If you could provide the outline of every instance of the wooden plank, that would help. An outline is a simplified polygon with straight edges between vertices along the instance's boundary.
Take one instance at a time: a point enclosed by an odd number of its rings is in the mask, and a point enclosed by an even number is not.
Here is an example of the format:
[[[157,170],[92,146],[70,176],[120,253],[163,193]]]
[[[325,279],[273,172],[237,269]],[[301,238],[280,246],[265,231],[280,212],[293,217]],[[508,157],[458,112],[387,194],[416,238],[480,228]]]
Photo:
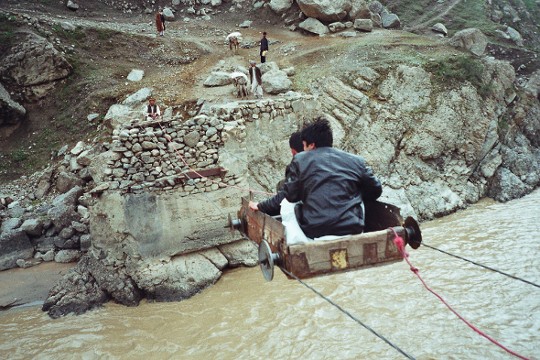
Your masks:
[[[365,233],[329,241],[320,241],[288,246],[288,252],[284,255],[286,269],[300,278],[305,278],[327,273],[338,272],[365,267],[375,266],[384,263],[400,261],[403,257],[399,253],[393,242],[394,236],[390,230],[382,230],[377,232]],[[404,229],[400,227],[395,227],[397,231],[402,237],[404,233]]]
[[[247,225],[245,231],[247,237],[258,244],[263,240],[266,240],[270,245],[273,252],[279,252],[280,247],[281,248],[285,238],[283,223],[260,211],[255,211],[249,208],[249,200],[245,198],[242,198],[242,206],[239,212],[238,217]]]

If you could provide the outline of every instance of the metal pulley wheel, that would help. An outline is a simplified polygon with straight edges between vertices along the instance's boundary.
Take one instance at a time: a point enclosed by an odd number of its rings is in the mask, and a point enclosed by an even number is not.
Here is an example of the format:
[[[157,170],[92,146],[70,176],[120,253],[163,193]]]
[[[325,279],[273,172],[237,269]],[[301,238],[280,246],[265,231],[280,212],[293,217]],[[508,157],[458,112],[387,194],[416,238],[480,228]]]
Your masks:
[[[411,217],[407,217],[403,225],[406,231],[407,235],[406,241],[408,245],[412,247],[413,249],[417,249],[421,244],[422,240],[422,236],[421,231],[419,225],[415,219]]]
[[[279,263],[279,254],[273,253],[267,241],[263,239],[259,245],[258,251],[259,261],[261,270],[266,281],[272,281],[274,274],[274,265]]]

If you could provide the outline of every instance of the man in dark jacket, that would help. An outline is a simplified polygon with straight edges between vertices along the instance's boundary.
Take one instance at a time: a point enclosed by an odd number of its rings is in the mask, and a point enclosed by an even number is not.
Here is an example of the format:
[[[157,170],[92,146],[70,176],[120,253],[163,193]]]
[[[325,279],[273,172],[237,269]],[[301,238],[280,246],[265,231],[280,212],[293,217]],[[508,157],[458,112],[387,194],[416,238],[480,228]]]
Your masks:
[[[362,157],[333,148],[333,136],[329,121],[323,118],[319,118],[302,130],[302,138],[305,151],[294,157],[289,168],[289,177],[284,186],[285,197],[290,203],[301,202],[297,207],[296,212],[299,225],[307,236],[311,238],[316,238],[328,235],[345,235],[362,233],[364,228],[364,217],[363,201],[370,200],[375,200],[382,194],[382,186]]]
[[[267,33],[263,31],[263,35],[260,41],[260,51],[261,63],[265,63],[266,61],[266,55],[269,49],[268,39],[266,37]]]
[[[249,205],[251,209],[261,211],[271,216],[275,216],[280,214],[280,205],[282,201],[285,197],[283,190],[284,182],[280,181],[277,190],[277,194],[263,201],[258,203],[250,201]],[[299,153],[303,151],[303,145],[302,141],[301,132],[298,131],[292,134],[289,139],[289,144],[293,158]],[[286,167],[285,176],[285,183],[289,177],[289,170],[290,164]]]

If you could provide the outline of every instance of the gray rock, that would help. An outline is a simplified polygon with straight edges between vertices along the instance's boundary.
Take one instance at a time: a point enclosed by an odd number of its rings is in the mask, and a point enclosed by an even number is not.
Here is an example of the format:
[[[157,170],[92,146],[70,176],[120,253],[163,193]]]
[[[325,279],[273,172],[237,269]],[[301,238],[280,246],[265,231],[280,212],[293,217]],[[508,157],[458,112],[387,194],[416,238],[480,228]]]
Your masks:
[[[86,146],[84,142],[83,141],[79,141],[74,147],[75,148],[71,149],[70,153],[74,155],[79,155],[84,150]]]
[[[66,4],[66,7],[70,10],[75,11],[79,9],[79,5],[73,1],[72,0],[68,0]]]
[[[192,131],[184,136],[184,141],[185,145],[190,147],[195,148],[200,139],[200,135],[198,132],[194,131]]]
[[[443,34],[445,36],[449,35],[448,34],[448,32],[445,26],[441,23],[437,23],[432,26],[431,30],[437,33]]]
[[[20,227],[23,221],[19,218],[9,218],[1,222],[0,231],[0,233],[7,232],[14,230]]]
[[[97,113],[94,113],[87,115],[87,119],[90,123],[91,122],[99,117],[99,114]]]
[[[54,87],[56,82],[65,78],[72,73],[73,68],[60,52],[55,49],[53,45],[44,38],[30,32],[19,32],[14,34],[15,38],[13,42],[15,45],[4,54],[0,68],[0,73],[5,81],[23,87],[23,91],[27,98],[32,99],[37,99],[43,97]]]
[[[346,31],[338,34],[338,36],[346,38],[356,37],[357,36],[357,32],[355,31]]]
[[[69,22],[64,22],[60,23],[61,28],[67,31],[74,31],[78,28],[76,26]]]
[[[58,263],[69,263],[78,261],[80,259],[81,255],[80,251],[76,250],[69,249],[65,250],[61,250],[57,252],[55,256],[54,261]]]
[[[2,231],[0,234],[0,271],[17,267],[17,260],[22,259],[27,259],[32,257],[34,252],[34,248],[25,232],[19,229],[19,230]]]
[[[19,259],[16,261],[16,265],[20,268],[21,268],[25,269],[39,264],[42,262],[38,259],[34,258],[35,259]]]
[[[451,38],[448,41],[449,44],[453,46],[463,48],[469,51],[475,55],[479,56],[483,55],[487,46],[488,42],[487,38],[479,29],[472,28],[468,29],[465,29],[458,32]]]
[[[279,70],[279,66],[274,62],[273,61],[269,61],[261,64],[258,64],[257,67],[261,70],[261,74],[263,75],[267,72],[275,70]]]
[[[43,222],[39,219],[29,219],[25,221],[24,221],[22,225],[21,226],[21,230],[23,230],[27,235],[31,236],[36,237],[41,235],[43,230]]]
[[[246,20],[242,22],[239,26],[241,28],[247,28],[251,27],[252,21],[250,20]]]
[[[9,126],[17,125],[25,118],[26,114],[26,109],[22,106],[16,102],[12,100],[9,94],[2,84],[0,84],[0,126]]]
[[[270,0],[270,1],[269,5],[272,10],[278,14],[282,14],[286,12],[289,8],[290,9],[293,3],[293,0]]]
[[[35,248],[35,250],[41,253],[46,253],[50,251],[55,249],[55,237],[53,236],[41,236],[43,237],[31,239],[33,244],[34,244]]]
[[[65,172],[61,172],[57,177],[56,182],[56,189],[61,193],[65,193],[74,188],[77,187],[84,185],[83,181],[72,173]]]
[[[242,240],[236,242],[220,246],[219,249],[227,259],[229,263],[229,266],[234,267],[241,265],[250,266],[256,266],[258,263],[258,249],[256,245],[251,241],[247,240]]]
[[[207,87],[225,86],[226,85],[232,84],[232,78],[231,78],[229,73],[228,72],[220,71],[216,71],[211,73],[209,77],[204,81],[203,85]]]
[[[378,1],[371,1],[369,4],[369,9],[372,13],[377,14],[381,14],[384,9],[384,6]]]
[[[53,167],[48,167],[43,173],[40,177],[37,184],[36,189],[34,194],[37,199],[42,199],[49,191],[51,187],[51,180],[53,171]]]
[[[523,46],[523,38],[521,34],[515,29],[509,26],[508,26],[506,30],[506,32],[511,40],[517,45],[519,46]]]
[[[292,83],[288,78],[285,72],[278,70],[273,70],[275,71],[270,71],[266,73],[262,76],[262,86],[266,93],[275,94],[284,93],[290,90]]]
[[[357,19],[354,21],[354,25],[353,25],[356,30],[358,30],[366,32],[371,32],[373,29],[373,21],[370,19]]]
[[[80,238],[80,250],[83,251],[87,251],[90,249],[91,245],[91,235],[89,234],[82,234]]]
[[[501,167],[497,169],[497,170],[492,180],[488,190],[488,196],[498,201],[508,201],[522,196],[530,191],[529,187],[507,168]]]
[[[165,7],[163,10],[163,14],[165,18],[166,21],[174,21],[175,19],[174,13],[172,9],[168,7]]]
[[[352,6],[352,1],[348,0],[338,0],[334,1],[324,0],[297,0],[297,3],[301,10],[308,18],[312,18],[327,22],[342,21],[347,15]]]
[[[128,74],[127,79],[128,80],[134,82],[138,82],[142,80],[144,75],[144,70],[134,69]]]
[[[328,28],[329,30],[334,33],[340,31],[344,30],[345,29],[345,25],[341,22],[334,22],[330,24],[329,23]]]
[[[176,257],[167,262],[157,263],[155,261],[147,262],[141,270],[133,274],[132,277],[139,288],[144,291],[147,297],[158,301],[176,301],[188,298],[214,283],[221,275],[221,271],[207,258],[200,254],[194,253]]]
[[[401,27],[401,23],[399,18],[396,14],[383,12],[381,15],[382,22],[382,26],[387,29],[397,29]]]
[[[152,95],[153,89],[151,88],[143,88],[132,94],[130,95],[120,104],[130,106],[136,106],[141,104],[147,101],[150,96]]]
[[[323,35],[328,34],[329,30],[325,25],[315,18],[311,17],[304,21],[299,24],[298,27],[304,30],[317,35]]]

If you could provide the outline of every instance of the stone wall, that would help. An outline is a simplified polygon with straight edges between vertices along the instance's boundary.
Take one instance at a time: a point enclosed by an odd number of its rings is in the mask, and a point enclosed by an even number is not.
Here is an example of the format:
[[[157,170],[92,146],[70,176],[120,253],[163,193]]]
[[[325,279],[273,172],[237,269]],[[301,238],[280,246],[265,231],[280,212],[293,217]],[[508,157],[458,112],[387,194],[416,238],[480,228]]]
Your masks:
[[[242,141],[246,136],[246,123],[258,121],[281,121],[289,118],[296,124],[303,121],[303,116],[298,114],[315,107],[313,97],[290,96],[282,99],[271,100],[234,102],[219,106],[203,108],[200,114],[186,121],[176,118],[165,119],[161,121],[132,122],[114,130],[110,150],[114,153],[107,162],[107,167],[104,171],[104,180],[109,183],[108,190],[119,190],[123,193],[140,193],[144,191],[159,191],[174,190],[189,194],[214,191],[225,187],[240,184],[243,174],[235,174],[222,167],[220,150],[231,137]]]

